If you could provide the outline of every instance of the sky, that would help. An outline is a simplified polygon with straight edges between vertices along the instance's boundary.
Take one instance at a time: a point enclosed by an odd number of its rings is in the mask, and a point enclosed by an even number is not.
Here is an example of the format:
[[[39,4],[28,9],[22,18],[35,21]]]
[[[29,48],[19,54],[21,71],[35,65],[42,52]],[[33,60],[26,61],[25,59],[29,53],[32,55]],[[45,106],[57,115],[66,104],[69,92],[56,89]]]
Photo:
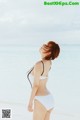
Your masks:
[[[80,6],[44,6],[43,4],[44,0],[39,0],[41,1],[35,0],[36,1],[28,0],[0,0],[0,45],[21,45],[34,46],[39,45],[50,40],[52,40],[57,42],[60,44],[80,44],[80,18],[79,14],[80,10]],[[68,1],[70,0],[65,0]],[[75,0],[71,0],[73,1]]]

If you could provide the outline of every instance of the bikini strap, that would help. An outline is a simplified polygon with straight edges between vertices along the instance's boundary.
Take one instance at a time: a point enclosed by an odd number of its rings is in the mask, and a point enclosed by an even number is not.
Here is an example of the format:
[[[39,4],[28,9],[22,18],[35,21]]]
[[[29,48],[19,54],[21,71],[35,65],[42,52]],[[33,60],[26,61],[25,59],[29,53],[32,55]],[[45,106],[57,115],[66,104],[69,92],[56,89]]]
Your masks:
[[[50,72],[51,67],[51,65],[49,70]]]
[[[43,72],[42,70],[41,77],[43,75],[44,71],[44,65],[43,61],[41,61],[43,65]]]

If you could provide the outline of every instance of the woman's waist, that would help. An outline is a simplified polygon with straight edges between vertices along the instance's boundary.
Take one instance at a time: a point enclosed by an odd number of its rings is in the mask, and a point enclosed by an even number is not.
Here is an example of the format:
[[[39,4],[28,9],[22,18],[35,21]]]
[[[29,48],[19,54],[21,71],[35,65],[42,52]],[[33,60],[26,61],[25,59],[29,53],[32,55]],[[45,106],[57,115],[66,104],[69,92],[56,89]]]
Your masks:
[[[49,91],[47,88],[41,89],[41,88],[37,90],[36,95],[39,95],[43,96],[51,93]]]

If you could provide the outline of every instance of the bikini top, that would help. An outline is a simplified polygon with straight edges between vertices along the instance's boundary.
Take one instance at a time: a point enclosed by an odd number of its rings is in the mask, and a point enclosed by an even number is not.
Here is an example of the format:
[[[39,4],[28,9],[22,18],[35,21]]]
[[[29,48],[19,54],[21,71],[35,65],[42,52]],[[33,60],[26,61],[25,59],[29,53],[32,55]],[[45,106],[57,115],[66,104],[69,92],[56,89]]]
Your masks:
[[[31,74],[30,74],[34,68],[33,66],[32,69],[30,71],[27,75],[27,77],[31,85],[32,86],[34,78],[35,77]],[[45,76],[43,75],[44,71],[44,65],[43,61],[41,61],[43,66],[43,70],[40,76],[40,80],[45,80],[45,79],[49,77],[47,76]],[[49,71],[51,68],[50,66],[50,68]],[[29,78],[30,78],[30,79],[29,80]]]
[[[47,76],[45,76],[43,75],[44,71],[44,65],[43,61],[41,61],[43,65],[43,70],[41,74],[40,79],[43,80],[47,78],[49,77]]]
[[[44,65],[43,61],[41,61],[43,66],[43,70],[41,74],[40,79],[43,80],[47,78],[49,77],[47,76],[45,76],[43,75],[44,71]],[[50,66],[50,68],[49,71],[51,68]],[[32,76],[34,77],[33,74]]]

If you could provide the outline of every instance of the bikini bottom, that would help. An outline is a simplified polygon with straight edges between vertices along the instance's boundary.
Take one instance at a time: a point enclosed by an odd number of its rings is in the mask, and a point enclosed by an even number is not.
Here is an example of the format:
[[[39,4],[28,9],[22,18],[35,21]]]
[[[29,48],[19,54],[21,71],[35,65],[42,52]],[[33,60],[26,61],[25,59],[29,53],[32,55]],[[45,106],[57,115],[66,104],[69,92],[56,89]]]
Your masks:
[[[35,96],[34,100],[35,99],[37,99],[47,110],[47,111],[52,108],[54,108],[54,99],[52,95],[53,94],[47,94],[49,95],[41,96]]]

